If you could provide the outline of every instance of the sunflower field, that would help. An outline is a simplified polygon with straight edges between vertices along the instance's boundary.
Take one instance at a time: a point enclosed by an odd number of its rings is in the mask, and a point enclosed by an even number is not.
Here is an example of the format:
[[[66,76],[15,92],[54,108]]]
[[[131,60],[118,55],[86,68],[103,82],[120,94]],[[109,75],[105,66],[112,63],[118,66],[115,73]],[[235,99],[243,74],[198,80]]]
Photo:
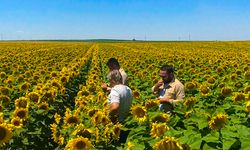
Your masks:
[[[213,149],[233,150],[242,149],[250,149],[250,42],[240,42],[115,42],[33,42],[0,42],[0,149],[12,150],[33,149],[80,150],[95,149],[120,150],[124,149],[131,150],[162,150],[175,149],[179,150],[200,149],[206,150]],[[108,68],[105,63],[112,57],[117,58],[121,66],[128,75],[129,85],[133,93],[133,104],[131,108],[131,114],[124,124],[113,124],[108,117],[108,104],[107,95],[100,86],[107,81]],[[151,88],[159,79],[159,69],[164,63],[175,67],[175,77],[185,85],[185,97],[183,103],[176,103],[173,116],[159,111],[159,103],[156,96],[152,93]],[[125,144],[119,143],[119,139],[121,131],[128,131],[129,133]]]

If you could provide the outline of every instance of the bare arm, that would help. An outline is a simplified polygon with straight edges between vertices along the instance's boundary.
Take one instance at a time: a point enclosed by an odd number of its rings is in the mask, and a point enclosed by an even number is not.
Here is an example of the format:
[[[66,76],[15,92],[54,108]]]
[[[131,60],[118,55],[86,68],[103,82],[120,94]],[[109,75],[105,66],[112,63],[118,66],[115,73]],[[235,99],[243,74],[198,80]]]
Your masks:
[[[112,122],[115,123],[118,121],[118,114],[119,104],[120,103],[114,102],[110,104],[109,111],[109,116]]]

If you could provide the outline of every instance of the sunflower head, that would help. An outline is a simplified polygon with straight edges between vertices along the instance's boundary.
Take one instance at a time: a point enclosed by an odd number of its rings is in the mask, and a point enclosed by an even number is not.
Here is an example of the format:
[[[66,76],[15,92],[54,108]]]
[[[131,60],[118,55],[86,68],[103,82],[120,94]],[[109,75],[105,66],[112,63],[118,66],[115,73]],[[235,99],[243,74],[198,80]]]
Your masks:
[[[120,135],[120,131],[122,126],[121,124],[115,124],[113,127],[113,134],[112,134],[114,138],[115,139],[119,139]]]
[[[6,73],[4,72],[0,72],[0,78],[2,79],[6,77]]]
[[[5,95],[0,95],[0,102],[2,102],[2,105],[7,106],[10,102],[11,101],[9,97]]]
[[[207,79],[207,82],[211,84],[214,84],[216,80],[214,77],[211,77]]]
[[[170,119],[170,115],[166,113],[161,113],[156,116],[152,118],[152,122],[155,123],[165,123],[169,121]]]
[[[62,86],[58,80],[52,80],[51,83],[52,86],[58,89],[61,89]]]
[[[26,91],[31,87],[30,83],[27,82],[23,83],[20,87],[20,91]]]
[[[38,106],[39,109],[47,111],[49,108],[49,104],[46,102],[41,102]]]
[[[136,90],[134,91],[133,92],[133,96],[134,98],[139,99],[140,97],[140,92]]]
[[[214,117],[210,120],[208,124],[209,124],[209,128],[214,130],[218,129],[222,129],[220,128],[224,127],[225,124],[228,119],[228,116],[225,114],[218,114],[218,115]]]
[[[159,105],[159,101],[157,100],[148,100],[147,102],[146,100],[145,106],[148,110],[149,109],[155,106],[158,106]]]
[[[29,102],[28,98],[24,97],[21,97],[16,100],[15,101],[15,106],[18,108],[28,108],[29,106]]]
[[[70,115],[68,116],[66,116],[64,120],[65,124],[69,126],[78,124],[79,122],[80,124],[80,120],[78,116]]]
[[[184,106],[188,108],[190,108],[194,106],[197,101],[198,100],[194,97],[188,97],[184,102]]]
[[[0,94],[8,96],[10,93],[10,89],[6,87],[0,86]]]
[[[16,128],[22,128],[23,127],[23,123],[22,119],[18,118],[20,117],[15,117],[11,120],[11,124]]]
[[[196,85],[192,82],[189,82],[185,83],[185,88],[189,90],[192,90],[196,88]]]
[[[80,124],[76,126],[76,130],[71,134],[81,136],[85,138],[91,139],[91,135],[93,134],[93,131],[89,129],[86,129],[83,124]]]
[[[145,107],[137,105],[135,105],[131,107],[131,112],[134,118],[140,122],[138,123],[142,123],[146,121],[147,117],[147,112],[145,108]]]
[[[235,102],[243,100],[245,100],[245,95],[242,93],[238,93],[234,96],[233,101]]]
[[[239,81],[235,83],[235,87],[238,88],[239,88],[243,87],[243,83]]]
[[[231,95],[232,91],[232,89],[228,87],[223,87],[221,90],[221,94],[225,96]]]
[[[93,147],[90,141],[86,138],[82,137],[80,137],[73,139],[69,140],[69,141],[66,146],[65,149],[66,150],[89,150]]]
[[[0,147],[4,146],[5,144],[9,142],[12,137],[12,129],[13,131],[12,125],[4,123],[1,123],[0,126]]]
[[[165,132],[169,130],[169,127],[164,123],[153,123],[152,126],[150,133],[151,136],[155,138],[158,138],[163,136]]]
[[[39,103],[40,99],[40,97],[38,93],[36,92],[30,92],[28,95],[28,99],[29,97],[30,101],[37,103]]]
[[[206,85],[202,85],[201,84],[200,89],[201,94],[205,96],[208,95],[208,94],[210,90],[208,86]]]
[[[88,115],[91,117],[93,117],[94,116],[97,111],[98,113],[98,110],[96,109],[91,109],[88,111]]]
[[[94,125],[98,125],[98,124],[102,123],[102,119],[104,115],[105,117],[105,114],[103,112],[99,111],[97,111],[92,118],[92,121]]]
[[[25,120],[27,118],[28,114],[28,110],[24,108],[17,108],[19,109],[15,109],[14,114],[13,113],[14,117],[19,117],[21,119]]]
[[[178,140],[173,137],[165,137],[165,138],[155,144],[153,147],[154,150],[173,150],[171,149],[176,150],[183,150],[182,146],[181,145]]]

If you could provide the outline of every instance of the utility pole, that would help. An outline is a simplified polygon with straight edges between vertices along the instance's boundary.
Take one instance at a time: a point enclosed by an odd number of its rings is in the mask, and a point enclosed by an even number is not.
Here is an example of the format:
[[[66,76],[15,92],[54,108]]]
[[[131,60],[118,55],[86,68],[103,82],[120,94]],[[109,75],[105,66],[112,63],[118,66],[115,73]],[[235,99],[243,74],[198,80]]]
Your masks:
[[[189,32],[189,42],[191,38],[190,33]]]
[[[145,42],[147,40],[146,33],[144,38]]]

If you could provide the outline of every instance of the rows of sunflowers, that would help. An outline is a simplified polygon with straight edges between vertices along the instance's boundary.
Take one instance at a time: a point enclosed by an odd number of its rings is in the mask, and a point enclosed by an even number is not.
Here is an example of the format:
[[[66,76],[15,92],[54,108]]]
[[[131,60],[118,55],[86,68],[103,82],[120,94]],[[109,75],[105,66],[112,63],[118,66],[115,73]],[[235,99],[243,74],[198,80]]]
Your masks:
[[[0,53],[0,149],[126,149],[130,150],[135,149],[225,149],[249,149],[250,123],[250,42],[151,42],[111,43],[63,42],[0,42]],[[108,117],[108,108],[107,95],[101,88],[101,83],[108,82],[106,76],[109,70],[106,65],[107,60],[112,57],[117,58],[128,75],[129,85],[133,92],[133,104],[131,108],[131,115],[126,120],[125,124],[113,124]],[[151,88],[159,79],[159,67],[164,64],[172,65],[175,69],[175,75],[185,86],[185,101],[176,105],[172,116],[159,111],[157,97],[152,94]],[[121,130],[129,130],[127,141],[124,145],[117,142]]]

